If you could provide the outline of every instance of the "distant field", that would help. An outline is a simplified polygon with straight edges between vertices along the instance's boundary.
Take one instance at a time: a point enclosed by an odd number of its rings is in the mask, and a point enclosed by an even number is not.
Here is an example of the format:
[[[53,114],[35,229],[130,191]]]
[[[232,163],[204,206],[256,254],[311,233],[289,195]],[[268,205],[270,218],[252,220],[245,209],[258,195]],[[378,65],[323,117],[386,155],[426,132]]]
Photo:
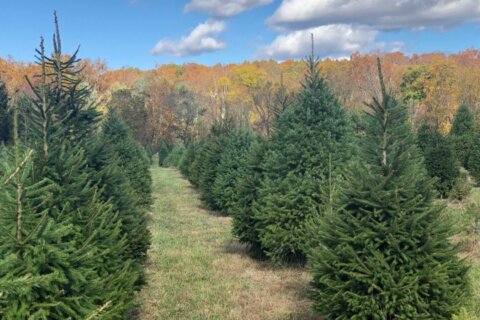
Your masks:
[[[220,216],[203,209],[197,193],[180,175],[176,170],[152,167],[155,202],[151,215],[150,228],[153,236],[147,269],[147,287],[142,290],[139,296],[140,304],[138,319],[144,320],[159,319],[240,319],[244,320],[295,319],[301,320],[316,319],[310,308],[310,303],[307,296],[309,277],[305,271],[299,269],[274,267],[269,263],[252,260],[245,252],[245,248],[232,238],[230,230],[230,218]]]

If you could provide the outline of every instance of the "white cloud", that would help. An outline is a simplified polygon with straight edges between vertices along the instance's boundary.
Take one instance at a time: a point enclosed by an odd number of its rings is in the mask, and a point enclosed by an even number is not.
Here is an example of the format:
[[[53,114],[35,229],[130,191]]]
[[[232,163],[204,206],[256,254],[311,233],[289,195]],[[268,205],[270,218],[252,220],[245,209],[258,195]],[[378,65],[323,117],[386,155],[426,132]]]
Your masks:
[[[220,18],[224,18],[233,16],[256,7],[272,3],[274,0],[190,0],[192,1],[185,6],[185,11],[198,11],[205,12],[215,17]]]
[[[326,57],[339,58],[347,56],[356,51],[369,51],[380,47],[387,48],[389,44],[376,44],[375,39],[379,32],[369,27],[364,26],[354,27],[350,25],[342,24],[333,24],[291,32],[279,35],[271,44],[261,47],[256,56],[260,58],[286,59],[293,58],[301,58],[310,54],[311,50],[311,34],[314,34],[315,50],[315,54],[322,57]]]
[[[179,41],[174,41],[167,39],[163,39],[158,42],[151,51],[152,54],[164,54],[176,57],[182,57],[199,55],[205,52],[218,51],[226,48],[226,44],[217,38],[218,34],[225,30],[226,26],[224,22],[215,20],[209,20],[200,24],[187,36],[182,37]]]
[[[480,0],[475,0],[284,0],[268,22],[272,26],[281,30],[298,30],[322,25],[339,24],[347,24],[366,25],[381,30],[404,29],[445,28],[470,21],[480,21]]]

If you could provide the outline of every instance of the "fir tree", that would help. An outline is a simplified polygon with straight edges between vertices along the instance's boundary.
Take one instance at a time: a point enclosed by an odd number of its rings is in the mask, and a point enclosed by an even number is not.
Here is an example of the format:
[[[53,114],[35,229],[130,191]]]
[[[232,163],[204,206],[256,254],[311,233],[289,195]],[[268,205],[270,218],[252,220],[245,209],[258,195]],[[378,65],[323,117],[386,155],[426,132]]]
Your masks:
[[[182,142],[174,145],[172,149],[166,158],[164,164],[165,167],[178,167],[181,159],[186,151],[185,147]]]
[[[317,311],[329,319],[451,319],[452,314],[458,311],[466,294],[468,268],[457,256],[457,251],[450,241],[451,228],[441,216],[442,208],[434,203],[433,180],[428,177],[409,125],[405,108],[386,92],[380,72],[382,88],[382,101],[374,99],[370,105],[369,122],[361,150],[361,160],[348,168],[345,175],[347,182],[343,190],[338,211],[324,216],[319,234],[320,244],[313,252],[310,258],[311,265],[314,306]]]
[[[453,145],[458,159],[461,165],[468,169],[468,163],[469,151],[472,146],[473,140],[475,133],[475,124],[474,117],[468,106],[465,105],[461,105],[458,110],[453,121],[452,127],[450,132],[450,136]]]
[[[159,166],[162,167],[163,167],[166,159],[167,158],[170,151],[168,146],[166,142],[163,140],[161,140],[158,153],[159,161]]]
[[[5,318],[74,319],[83,319],[95,312],[100,306],[109,306],[102,313],[103,317],[111,319],[121,318],[133,305],[133,291],[139,275],[128,255],[128,246],[121,232],[122,222],[110,203],[102,200],[102,191],[99,187],[92,184],[92,173],[88,168],[85,153],[85,146],[96,129],[95,124],[98,115],[91,101],[88,87],[82,85],[78,77],[77,54],[67,57],[62,54],[57,22],[54,38],[54,54],[50,57],[46,56],[42,42],[37,54],[41,72],[35,85],[28,81],[34,94],[29,104],[28,120],[29,128],[25,150],[31,150],[31,164],[23,170],[20,165],[27,157],[19,156],[19,141],[16,137],[13,171],[8,169],[1,170],[8,183],[13,173],[20,180],[15,182],[15,192],[10,185],[10,195],[3,194],[0,207],[6,208],[0,215],[10,220],[5,235],[13,241],[2,241],[1,260],[10,264],[2,271],[14,284],[16,280],[25,281],[24,291],[12,291],[0,300]],[[17,220],[11,220],[12,214],[16,216]],[[43,190],[41,186],[48,186],[48,190]],[[11,195],[17,195],[14,203]]]
[[[268,149],[267,144],[261,137],[257,137],[251,145],[245,157],[240,158],[238,171],[236,179],[236,186],[237,202],[231,210],[232,218],[232,230],[233,234],[240,242],[248,244],[252,253],[259,256],[263,256],[264,254],[261,244],[257,226],[259,222],[255,217],[252,206],[258,200],[260,183],[263,179],[263,171],[264,173],[263,163],[265,155]]]
[[[312,54],[307,61],[308,70],[296,105],[291,107],[277,119],[268,154],[264,158],[264,179],[258,192],[259,196],[253,207],[256,217],[261,222],[257,227],[263,247],[268,255],[275,260],[305,260],[305,238],[304,233],[305,222],[314,215],[321,215],[322,200],[321,187],[326,183],[327,169],[330,156],[335,169],[341,168],[350,156],[352,151],[353,130],[346,110],[342,109],[339,103],[318,71],[318,62]]]
[[[12,114],[9,109],[8,100],[9,102],[7,89],[4,83],[0,80],[0,144],[7,144],[11,142],[12,136]]]
[[[469,174],[476,180],[477,184],[480,183],[480,134],[478,133],[477,133],[474,138],[472,142],[472,144],[469,151],[469,156],[467,164]]]
[[[191,175],[190,174],[189,170],[195,158],[196,148],[197,150],[197,145],[193,143],[191,143],[191,144],[187,146],[186,150],[179,162],[179,169],[182,174],[187,178]]]
[[[212,188],[212,194],[217,207],[224,212],[229,213],[234,209],[238,202],[237,189],[236,191],[237,178],[240,164],[247,153],[253,140],[253,133],[248,129],[240,128],[232,131],[228,136],[225,142],[225,146],[221,155],[219,163],[216,172],[216,176]]]
[[[460,168],[450,141],[431,125],[423,122],[418,131],[417,139],[420,150],[425,159],[425,164],[428,174],[433,178],[437,179],[435,186],[442,197],[447,197],[460,174]]]

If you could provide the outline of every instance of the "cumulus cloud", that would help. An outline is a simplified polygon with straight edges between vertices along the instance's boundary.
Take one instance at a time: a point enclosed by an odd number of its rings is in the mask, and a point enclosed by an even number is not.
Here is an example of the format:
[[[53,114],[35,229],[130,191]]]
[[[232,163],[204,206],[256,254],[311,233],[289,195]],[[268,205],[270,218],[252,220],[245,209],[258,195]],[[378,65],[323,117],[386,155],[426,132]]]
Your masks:
[[[445,28],[469,21],[480,21],[480,0],[474,0],[353,0],[284,0],[276,11],[268,20],[269,25],[281,30],[298,30],[321,25],[338,24],[352,24],[369,26],[380,30],[438,28]]]
[[[378,44],[375,43],[375,39],[379,32],[369,27],[363,26],[355,27],[345,24],[333,24],[297,31],[295,31],[279,35],[271,44],[264,46],[258,51],[256,55],[261,58],[286,59],[304,57],[310,53],[311,49],[311,34],[314,34],[315,46],[315,54],[322,57],[327,56],[334,58],[349,56],[352,52],[370,50],[377,48]]]
[[[170,56],[179,57],[194,56],[199,55],[205,52],[218,51],[226,48],[226,44],[217,38],[217,37],[226,27],[224,22],[215,20],[208,20],[194,28],[190,34],[181,38],[180,40],[174,41],[167,39],[163,39],[158,42],[151,51],[152,54],[165,54]]]
[[[274,0],[191,0],[185,7],[185,11],[198,11],[205,12],[215,17],[220,18],[224,18],[233,16],[256,7],[272,3]]]

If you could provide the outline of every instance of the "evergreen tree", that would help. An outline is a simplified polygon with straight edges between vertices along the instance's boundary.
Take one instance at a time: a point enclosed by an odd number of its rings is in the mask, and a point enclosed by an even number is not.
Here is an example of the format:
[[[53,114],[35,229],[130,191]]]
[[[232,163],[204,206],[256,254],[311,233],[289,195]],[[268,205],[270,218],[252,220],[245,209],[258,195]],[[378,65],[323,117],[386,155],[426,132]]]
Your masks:
[[[88,87],[82,85],[78,76],[77,53],[67,57],[62,54],[57,20],[52,57],[46,56],[42,42],[37,54],[41,72],[38,83],[34,85],[29,81],[34,95],[29,104],[29,134],[25,138],[26,146],[21,148],[19,138],[15,139],[15,156],[10,160],[4,161],[7,167],[1,170],[5,190],[0,197],[0,217],[4,231],[1,236],[0,258],[2,262],[1,279],[7,279],[8,293],[0,298],[0,309],[6,319],[84,319],[97,312],[97,308],[104,307],[101,316],[110,319],[121,319],[133,304],[133,293],[139,274],[129,258],[126,240],[121,232],[122,222],[110,203],[102,200],[102,190],[92,184],[93,178],[85,157],[85,146],[96,129],[95,124],[98,114],[92,104]],[[22,282],[20,289],[13,287]]]
[[[405,108],[386,92],[380,72],[383,98],[381,102],[374,98],[370,105],[369,122],[362,146],[361,160],[348,168],[345,175],[347,182],[343,190],[338,211],[323,217],[319,235],[320,244],[313,252],[310,258],[313,290],[314,308],[327,319],[451,319],[452,314],[458,311],[466,295],[468,267],[457,256],[457,251],[450,241],[451,228],[441,216],[442,208],[435,204],[432,188],[432,179],[428,177],[409,125]]]
[[[8,94],[7,89],[4,83],[0,80],[0,144],[7,144],[11,142],[12,136],[12,114],[8,107]]]
[[[307,62],[308,70],[296,105],[291,107],[277,119],[269,151],[265,157],[264,166],[264,178],[258,193],[259,197],[252,207],[259,222],[257,227],[263,247],[273,260],[305,260],[305,222],[312,216],[321,215],[322,199],[321,188],[326,182],[328,164],[331,156],[335,170],[342,167],[352,153],[353,130],[346,110],[342,109],[339,103],[318,71],[318,62],[312,55]]]
[[[158,153],[159,161],[159,166],[161,167],[165,166],[165,161],[168,156],[169,152],[170,152],[169,148],[167,144],[164,140],[161,140]]]
[[[252,206],[257,200],[259,195],[258,193],[261,182],[263,178],[263,163],[265,155],[268,149],[267,144],[261,137],[257,137],[252,143],[245,157],[240,159],[236,182],[237,203],[232,207],[231,212],[233,220],[232,223],[232,231],[234,236],[238,238],[240,242],[248,244],[252,253],[256,255],[263,256],[263,250],[261,246],[260,237],[257,230],[257,225],[259,221],[255,217]]]
[[[232,131],[226,139],[225,144],[216,172],[216,176],[212,188],[212,194],[217,207],[226,213],[230,213],[234,209],[238,202],[238,197],[236,187],[240,164],[247,153],[254,139],[251,130],[244,128],[240,128]]]
[[[166,158],[164,164],[165,167],[178,167],[181,159],[186,151],[185,147],[182,142],[174,145],[172,149]]]
[[[472,146],[473,140],[475,133],[475,123],[473,114],[467,105],[461,105],[458,110],[453,121],[452,127],[450,132],[450,136],[453,145],[458,159],[461,165],[468,169],[468,163],[469,151]]]
[[[216,210],[220,209],[216,202],[213,186],[217,175],[217,171],[220,160],[227,141],[230,134],[230,129],[228,124],[221,124],[212,126],[212,131],[209,137],[204,142],[198,162],[200,166],[199,167],[198,185],[201,192],[201,198],[209,208]]]
[[[446,197],[454,185],[456,180],[460,174],[460,168],[452,146],[450,140],[445,137],[434,127],[425,122],[420,127],[418,131],[417,140],[421,152],[425,159],[425,164],[428,174],[433,178],[437,179],[435,186],[442,197]]]
[[[472,144],[469,151],[469,156],[467,164],[468,170],[470,174],[475,180],[478,183],[476,184],[480,183],[480,135],[478,132],[474,137]]]
[[[190,174],[189,170],[195,158],[196,148],[197,150],[197,145],[193,143],[191,143],[186,149],[186,150],[179,162],[179,169],[182,174],[186,177],[189,178]]]

